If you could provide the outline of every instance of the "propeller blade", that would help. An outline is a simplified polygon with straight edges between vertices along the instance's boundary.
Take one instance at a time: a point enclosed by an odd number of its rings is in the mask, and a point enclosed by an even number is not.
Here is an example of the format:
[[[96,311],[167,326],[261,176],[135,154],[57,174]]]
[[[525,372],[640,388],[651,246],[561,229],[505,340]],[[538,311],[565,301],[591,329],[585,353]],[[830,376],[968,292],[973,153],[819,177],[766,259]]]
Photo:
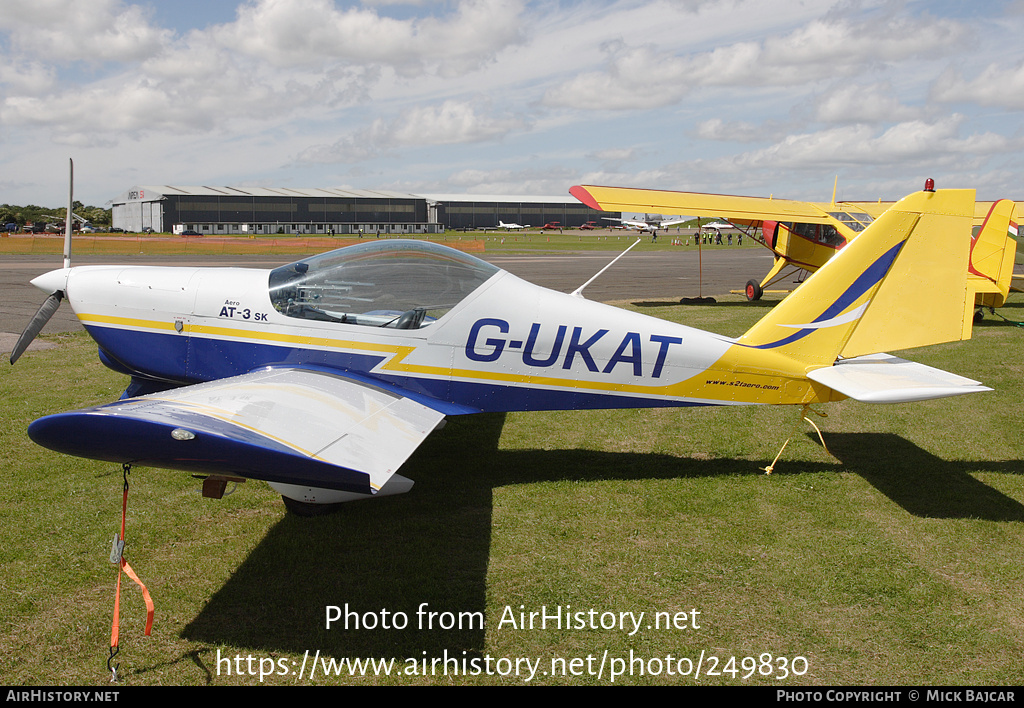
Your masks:
[[[47,298],[30,321],[11,352],[10,361],[12,366],[36,337],[58,308],[63,297],[63,291],[56,291]]]

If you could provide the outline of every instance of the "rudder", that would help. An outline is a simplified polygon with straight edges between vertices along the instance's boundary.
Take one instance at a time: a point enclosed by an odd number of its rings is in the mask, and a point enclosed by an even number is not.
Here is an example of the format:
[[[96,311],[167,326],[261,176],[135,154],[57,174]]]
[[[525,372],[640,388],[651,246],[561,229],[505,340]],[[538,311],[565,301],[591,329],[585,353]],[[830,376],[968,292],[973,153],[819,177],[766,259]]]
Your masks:
[[[970,256],[968,283],[975,294],[975,305],[986,307],[999,307],[1003,305],[1010,290],[1017,244],[1012,236],[1016,236],[1017,228],[1012,219],[1016,204],[1009,200],[999,200],[992,204],[979,231],[972,241]]]
[[[777,352],[812,367],[831,365],[837,359],[970,338],[973,292],[968,300],[967,269],[975,190],[920,191],[901,199],[736,342],[740,345]]]

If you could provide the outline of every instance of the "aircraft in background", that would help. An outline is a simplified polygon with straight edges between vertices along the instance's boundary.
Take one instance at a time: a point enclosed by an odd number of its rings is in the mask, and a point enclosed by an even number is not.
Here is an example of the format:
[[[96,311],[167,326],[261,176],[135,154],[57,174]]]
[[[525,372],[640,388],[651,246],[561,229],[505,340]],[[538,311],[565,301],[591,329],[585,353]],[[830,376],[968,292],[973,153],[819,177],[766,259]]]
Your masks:
[[[626,228],[640,231],[641,233],[646,232],[656,235],[657,231],[665,228],[685,222],[687,219],[665,219],[658,215],[649,215],[645,214],[644,220],[634,219],[629,219],[610,217],[602,217],[603,219],[613,221],[618,221]]]
[[[500,220],[496,228],[508,230],[520,230],[524,229],[529,228],[529,225],[520,225],[516,223],[506,223]]]
[[[801,271],[814,272],[836,255],[892,206],[892,202],[842,202],[816,203],[779,199],[598,186],[575,186],[569,190],[580,201],[595,209],[617,211],[658,208],[675,212],[722,219],[771,250],[775,257],[774,266],[763,279],[748,281],[744,290],[748,300],[759,300],[764,289]],[[967,263],[968,283],[974,294],[976,307],[1000,307],[1010,291],[1016,246],[1016,205],[1007,199],[996,202],[977,202],[972,213],[975,230]]]
[[[913,193],[882,214],[863,233],[743,335],[734,339],[583,299],[536,286],[473,256],[427,241],[373,240],[271,269],[127,266],[64,266],[31,281],[48,296],[10,355],[13,364],[64,299],[99,346],[100,361],[131,379],[119,401],[37,419],[28,429],[34,442],[63,453],[124,464],[179,469],[206,477],[208,496],[218,496],[229,478],[267,480],[294,513],[312,514],[344,501],[405,492],[413,483],[396,472],[446,416],[503,411],[769,404],[807,405],[850,398],[871,403],[915,401],[989,390],[975,381],[880,352],[970,338],[972,322],[965,294],[974,190]],[[924,299],[906,298],[909,287],[928,294]]]
[[[735,229],[734,225],[724,222],[711,222],[713,223],[702,224],[700,228],[703,229],[708,229],[721,232],[720,231],[728,229]]]
[[[539,230],[560,230],[563,228],[559,221],[551,221],[553,222],[548,222],[541,226]]]

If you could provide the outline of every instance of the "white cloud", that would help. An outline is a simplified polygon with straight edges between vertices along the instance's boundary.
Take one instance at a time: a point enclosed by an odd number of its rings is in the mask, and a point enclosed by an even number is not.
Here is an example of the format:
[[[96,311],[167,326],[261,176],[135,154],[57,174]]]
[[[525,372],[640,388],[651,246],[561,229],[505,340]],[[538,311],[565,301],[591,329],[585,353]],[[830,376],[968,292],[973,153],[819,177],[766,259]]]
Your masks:
[[[718,118],[713,118],[698,123],[695,132],[696,136],[704,140],[736,142],[761,142],[780,139],[787,133],[787,127],[773,121],[757,124],[747,121],[728,121]]]
[[[149,77],[143,74],[135,77],[121,77],[72,87],[62,92],[39,96],[7,96],[0,105],[0,124],[45,126],[51,129],[58,141],[80,144],[107,144],[112,140],[127,137],[138,138],[141,134],[162,131],[178,134],[212,130],[227,115],[234,115],[237,121],[243,120],[247,111],[266,111],[287,98],[285,93],[277,92],[243,71],[226,69],[214,76],[206,76],[197,81],[187,78],[176,81]]]
[[[805,85],[816,81],[854,75],[872,66],[942,50],[963,37],[967,31],[953,21],[901,18],[891,18],[885,22],[867,21],[857,24],[845,19],[817,19],[783,36],[728,44],[708,51],[682,55],[650,46],[631,46],[624,42],[607,45],[608,60],[605,70],[583,73],[549,90],[543,99],[546,105],[587,109],[644,109],[675,104],[697,87],[744,87],[759,89],[769,86]]]
[[[931,90],[931,99],[946,103],[977,103],[982,105],[1002,107],[1017,110],[1024,108],[1024,61],[1015,67],[1004,68],[992,63],[974,79],[969,81],[965,79],[955,70],[951,68],[942,74],[934,83]]]
[[[547,91],[542,101],[548,106],[603,110],[642,109],[665,106],[679,101],[693,85],[688,74],[686,60],[660,53],[650,46],[630,47],[621,42],[606,48],[612,57],[606,70],[581,74]]]
[[[53,179],[44,164],[64,162],[72,144],[77,165],[95,172],[87,184],[105,200],[134,182],[289,184],[302,187],[349,182],[358,187],[411,184],[436,190],[560,194],[586,170],[603,183],[741,193],[828,196],[835,171],[851,185],[902,183],[916,169],[985,182],[985,175],[1010,173],[1020,160],[1018,109],[1024,107],[1024,64],[1017,50],[1021,4],[962,12],[942,3],[930,6],[889,0],[592,0],[429,0],[227,0],[209,15],[200,5],[131,0],[0,0],[0,166],[23,178],[13,199],[39,202]]]
[[[391,137],[400,145],[424,144],[429,145],[476,142],[497,139],[515,130],[522,130],[526,124],[522,119],[511,117],[502,118],[480,114],[470,104],[454,101],[446,101],[440,106],[413,107],[392,128]]]
[[[1005,137],[989,132],[973,134],[966,138],[959,138],[959,129],[964,117],[955,114],[931,123],[921,120],[908,121],[894,125],[878,135],[875,128],[867,124],[836,127],[817,132],[790,136],[767,148],[743,154],[729,160],[732,167],[739,170],[768,168],[779,169],[831,169],[847,165],[899,165],[905,168],[910,164],[927,165],[973,164],[1014,147],[1020,148]]]
[[[586,158],[602,161],[608,163],[616,163],[625,162],[637,159],[642,152],[636,148],[610,148],[597,151],[587,154]]]
[[[142,8],[137,5],[126,5],[118,0],[5,0],[0,15],[0,29],[11,31],[11,42],[16,49],[30,53],[43,50],[48,60],[95,62],[140,60],[157,52],[171,40],[172,32],[151,26]]]
[[[499,50],[520,40],[522,4],[521,0],[462,0],[453,14],[421,19],[398,20],[384,16],[372,9],[351,7],[340,11],[331,0],[262,0],[241,7],[236,22],[216,28],[209,33],[218,44],[278,67],[321,66],[337,60],[360,63],[376,63],[389,66],[404,74],[417,75],[432,67],[443,75],[458,75],[478,68],[492,59]]]
[[[0,86],[4,94],[21,95],[41,95],[51,90],[54,84],[54,73],[53,69],[35,61],[24,63],[6,58],[0,57]]]
[[[330,0],[258,0],[240,6],[236,21],[189,32],[184,38],[148,25],[141,8],[114,0],[9,0],[0,16],[0,29],[9,29],[12,41],[25,56],[78,60],[87,64],[106,60],[114,63],[97,77],[78,81],[57,74],[52,64],[0,58],[0,118],[6,125],[43,127],[53,131],[54,140],[64,143],[102,145],[159,131],[182,135],[195,131],[236,130],[240,122],[254,119],[265,123],[367,101],[385,68],[410,75],[431,72],[442,78],[478,69],[520,36],[522,4],[519,0],[466,0],[434,16],[396,20],[364,7],[339,8]],[[458,132],[461,140],[480,140],[480,135],[508,129],[473,118],[449,106],[435,115],[428,107],[418,117],[436,131]],[[46,55],[39,55],[37,47],[46,45]]]
[[[519,170],[498,169],[494,170],[468,169],[457,171],[448,177],[447,184],[456,191],[474,194],[565,195],[568,200],[568,188],[577,176],[571,169],[554,167]]]
[[[391,121],[376,119],[369,127],[346,136],[329,145],[319,145],[308,148],[298,155],[296,162],[334,162],[351,163],[365,160],[400,147],[460,144],[497,140],[512,132],[524,130],[528,127],[527,121],[520,117],[491,115],[466,102],[446,101],[436,106],[413,106]]]
[[[893,16],[887,18],[869,17],[859,23],[845,19],[833,20],[823,19],[813,21],[784,37],[766,39],[763,44],[762,70],[773,71],[780,67],[796,67],[803,71],[817,67],[829,74],[838,70],[842,73],[868,65],[901,60],[917,56],[928,56],[964,40],[968,33],[966,28],[953,20],[930,18],[926,16]]]
[[[815,119],[828,123],[891,122],[920,117],[921,111],[902,105],[891,93],[891,86],[887,84],[861,85],[854,84],[842,84],[815,98]]]

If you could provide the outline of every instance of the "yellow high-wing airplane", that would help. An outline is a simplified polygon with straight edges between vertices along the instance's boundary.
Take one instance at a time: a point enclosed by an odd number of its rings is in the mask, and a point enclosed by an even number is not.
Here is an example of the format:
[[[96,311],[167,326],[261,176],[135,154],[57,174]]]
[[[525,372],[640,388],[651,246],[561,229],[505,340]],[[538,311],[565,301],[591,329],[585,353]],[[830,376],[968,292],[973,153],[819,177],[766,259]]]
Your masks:
[[[802,270],[814,273],[877,218],[892,206],[892,202],[843,202],[817,203],[781,199],[600,186],[574,186],[568,191],[585,204],[597,210],[634,212],[655,211],[725,219],[774,253],[775,265],[761,281],[749,280],[744,289],[748,300],[757,300],[768,286]],[[975,225],[968,264],[968,288],[973,291],[977,308],[1001,306],[1009,293],[1016,250],[1017,219],[1015,203],[1006,199],[995,202],[975,202]]]

